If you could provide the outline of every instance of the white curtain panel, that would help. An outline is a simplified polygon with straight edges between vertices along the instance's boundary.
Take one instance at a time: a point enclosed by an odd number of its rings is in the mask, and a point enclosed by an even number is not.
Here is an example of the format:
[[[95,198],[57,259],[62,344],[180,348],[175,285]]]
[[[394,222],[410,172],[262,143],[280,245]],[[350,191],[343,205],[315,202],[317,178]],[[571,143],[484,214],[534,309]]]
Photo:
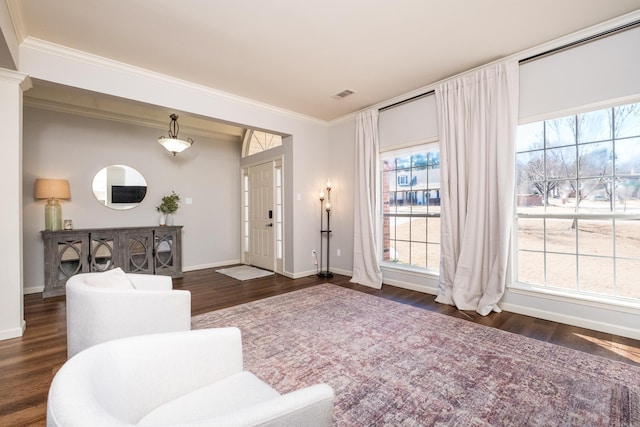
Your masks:
[[[356,143],[355,176],[354,239],[353,270],[353,278],[349,281],[379,289],[382,285],[382,275],[378,261],[375,233],[376,227],[376,203],[378,192],[378,153],[379,149],[378,134],[378,110],[372,109],[358,114],[356,118]]]
[[[444,83],[436,88],[441,154],[441,258],[438,302],[453,305],[462,310],[474,310],[483,316],[493,311],[501,311],[498,304],[505,290],[508,259],[513,220],[515,173],[515,141],[517,129],[519,80],[517,63],[511,60]]]

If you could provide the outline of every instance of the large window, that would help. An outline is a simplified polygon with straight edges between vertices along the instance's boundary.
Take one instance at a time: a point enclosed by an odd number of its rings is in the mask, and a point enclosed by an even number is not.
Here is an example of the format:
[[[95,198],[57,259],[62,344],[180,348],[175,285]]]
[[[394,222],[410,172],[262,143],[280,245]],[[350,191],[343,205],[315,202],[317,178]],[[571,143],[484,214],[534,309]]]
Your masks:
[[[580,293],[617,298],[640,299],[640,165],[640,103],[636,103],[519,126],[518,133],[516,166],[517,174],[517,281]]]
[[[383,181],[383,261],[420,268],[435,270],[439,268],[440,248],[440,154],[438,145],[434,143],[401,150],[389,151],[381,154]]]

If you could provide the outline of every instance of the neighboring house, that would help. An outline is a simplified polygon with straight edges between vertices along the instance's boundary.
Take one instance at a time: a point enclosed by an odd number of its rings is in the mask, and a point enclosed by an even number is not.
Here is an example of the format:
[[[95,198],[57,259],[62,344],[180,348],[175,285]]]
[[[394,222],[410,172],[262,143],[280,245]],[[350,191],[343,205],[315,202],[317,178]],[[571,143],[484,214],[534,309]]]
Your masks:
[[[405,205],[409,204],[418,205],[440,205],[440,168],[436,169],[425,169],[414,171],[410,174],[404,173],[398,173],[396,181],[389,183],[389,191],[392,195],[390,201],[397,205]]]

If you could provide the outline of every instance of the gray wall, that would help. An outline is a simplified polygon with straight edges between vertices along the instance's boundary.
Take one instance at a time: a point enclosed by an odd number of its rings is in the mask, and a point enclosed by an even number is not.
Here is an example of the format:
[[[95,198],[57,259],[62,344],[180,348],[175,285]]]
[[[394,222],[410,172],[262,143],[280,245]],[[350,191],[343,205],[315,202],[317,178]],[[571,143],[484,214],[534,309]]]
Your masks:
[[[75,228],[158,225],[159,215],[155,209],[162,197],[174,190],[183,200],[175,218],[175,224],[183,225],[183,266],[185,270],[217,266],[237,262],[240,258],[240,144],[217,141],[198,136],[193,146],[175,158],[156,142],[157,137],[165,133],[167,129],[158,129],[29,107],[24,108],[23,162],[23,234],[24,284],[25,292],[37,292],[43,288],[43,246],[40,232],[44,227],[44,201],[33,199],[33,185],[36,178],[56,178],[69,179],[72,199],[61,201],[64,219],[72,219]],[[91,183],[96,171],[109,164],[124,164],[135,168],[144,175],[148,184],[147,196],[137,208],[125,211],[112,210],[99,204],[91,192]],[[187,205],[183,202],[186,197],[192,198],[193,204]]]
[[[328,176],[332,181],[331,202],[332,206],[331,219],[331,227],[332,231],[331,240],[330,269],[335,272],[348,275],[352,275],[353,263],[354,201],[356,196],[354,189],[355,177],[354,173],[355,167],[355,120],[351,118],[333,124],[329,130],[329,142],[328,151],[335,154],[330,157],[327,164]],[[319,202],[316,195],[316,200],[319,218]],[[321,186],[317,188],[318,193],[322,188]],[[340,249],[340,256],[337,255]]]

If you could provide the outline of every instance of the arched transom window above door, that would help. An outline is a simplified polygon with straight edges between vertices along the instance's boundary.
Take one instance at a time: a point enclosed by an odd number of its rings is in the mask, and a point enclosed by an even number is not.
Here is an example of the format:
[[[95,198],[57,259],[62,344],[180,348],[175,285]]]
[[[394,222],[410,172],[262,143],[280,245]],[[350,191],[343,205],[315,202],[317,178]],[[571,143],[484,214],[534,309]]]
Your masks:
[[[277,147],[282,145],[282,137],[278,135],[256,130],[247,130],[243,144],[243,157],[251,156],[251,155]]]

